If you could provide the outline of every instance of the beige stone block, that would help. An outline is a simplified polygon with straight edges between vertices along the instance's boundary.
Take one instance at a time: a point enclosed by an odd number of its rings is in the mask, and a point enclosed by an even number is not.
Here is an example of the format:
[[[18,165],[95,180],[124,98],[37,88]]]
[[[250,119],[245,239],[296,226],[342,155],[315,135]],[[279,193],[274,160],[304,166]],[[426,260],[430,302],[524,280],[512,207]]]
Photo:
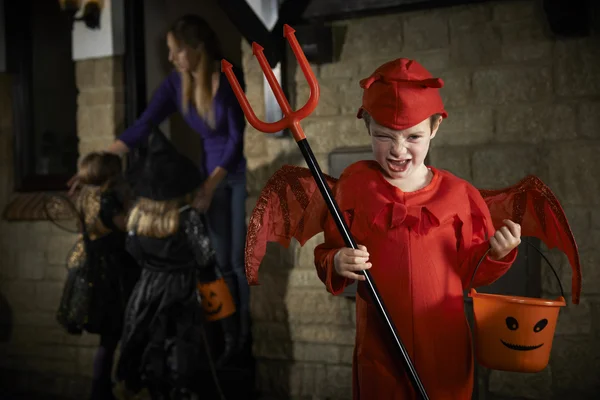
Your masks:
[[[363,146],[370,145],[370,138],[362,120],[354,119],[348,117],[326,118],[315,118],[307,118],[304,123],[304,130],[314,152],[325,153],[329,153],[335,148],[347,146]]]
[[[319,289],[324,287],[324,285],[319,278],[316,271],[314,267],[310,268],[303,269],[299,268],[296,268],[291,271],[288,283],[289,287],[300,288],[315,288]]]
[[[439,146],[435,141],[429,153],[430,163],[435,168],[446,170],[467,181],[472,181],[473,178],[471,164],[471,159],[473,150],[471,148],[458,146]]]
[[[17,251],[10,244],[0,243],[0,252],[3,256],[0,260],[0,281],[7,282],[7,281],[16,279],[19,275],[19,264],[16,262],[17,258]]]
[[[51,265],[45,267],[44,274],[44,280],[48,281],[65,282],[67,275],[67,270],[65,266],[49,266]]]
[[[12,174],[13,164],[13,150],[14,136],[7,131],[0,131],[0,168],[7,174]]]
[[[71,361],[63,360],[53,360],[40,358],[36,358],[31,360],[31,368],[32,370],[44,373],[64,374],[73,375],[77,375],[79,371],[78,372],[77,364]]]
[[[597,299],[593,299],[595,300],[590,301],[591,312],[591,316],[593,332],[597,335],[600,333],[600,303]]]
[[[36,304],[39,310],[45,310],[55,312],[60,300],[62,294],[63,284],[56,282],[37,282],[36,285]]]
[[[78,149],[80,156],[87,154],[93,151],[102,151],[106,149],[114,140],[109,138],[96,139],[92,138],[92,140],[81,140],[79,143]]]
[[[261,86],[246,90],[246,97],[253,111],[259,120],[264,121],[266,113],[265,105],[265,101],[264,88]],[[251,124],[247,122],[247,128],[254,129]]]
[[[266,144],[267,153],[273,165],[278,167],[284,164],[291,164],[302,158],[302,156],[295,141],[292,137],[290,132],[290,136],[286,137],[276,137],[267,135],[267,146]]]
[[[552,397],[552,375],[551,368],[549,367],[538,373],[530,374],[491,370],[489,380],[489,391],[495,395],[510,397],[514,397],[544,400]]]
[[[446,107],[450,108],[455,107],[460,107],[468,105],[472,102],[472,86],[471,73],[467,71],[454,71],[443,73],[441,76],[444,82],[444,87],[439,91]]]
[[[290,57],[290,61],[295,67],[293,71],[294,75],[294,81],[298,84],[307,84],[308,79],[306,77],[303,70],[301,69],[294,56],[290,51],[289,55]],[[320,76],[320,70],[321,66],[315,64],[309,63],[309,69],[312,73],[318,80]]]
[[[538,149],[532,146],[509,146],[488,148],[475,151],[472,160],[472,166],[473,182],[475,186],[481,189],[506,187],[516,183],[527,175],[532,174],[543,177],[543,167],[541,164],[542,155]]]
[[[354,345],[355,339],[355,328],[353,324],[349,325],[335,325],[313,324],[293,324],[290,326],[291,340],[297,342],[326,343],[347,346]]]
[[[452,66],[459,68],[466,67],[471,67],[496,64],[501,59],[501,38],[496,28],[492,25],[486,22],[482,22],[477,24],[463,26],[452,30],[451,57]]]
[[[257,385],[263,396],[270,399],[283,397],[291,399],[300,399],[309,397],[318,398],[326,393],[327,387],[330,383],[327,380],[325,366],[319,363],[307,363],[303,362],[291,363],[285,363],[263,359],[259,359],[257,366]]]
[[[96,87],[95,76],[95,60],[91,59],[75,62],[76,76],[76,85],[79,90]]]
[[[288,311],[286,306],[284,289],[286,284],[286,277],[284,273],[279,275],[263,273],[260,270],[259,279],[259,286],[255,286],[251,287],[251,301],[250,308],[253,321],[284,322],[288,320]]]
[[[449,43],[448,14],[445,10],[428,10],[405,15],[403,28],[405,49],[420,50],[427,50],[443,48],[447,47]]]
[[[91,139],[95,137],[95,120],[93,112],[96,107],[79,106],[77,114],[77,128],[78,136],[80,140]],[[82,97],[82,94],[78,95]]]
[[[121,104],[125,103],[125,96],[122,88],[108,87],[97,89],[92,89],[80,91],[78,98],[78,105],[81,107],[89,107],[106,105]]]
[[[582,294],[589,295],[600,294],[600,268],[597,267],[597,263],[600,258],[597,251],[595,250],[581,251],[580,258],[582,273]],[[572,269],[565,255],[557,249],[545,254],[557,272],[565,295],[572,295]],[[561,295],[559,283],[551,270],[543,260],[541,266],[542,290],[549,296],[556,296]]]
[[[302,268],[311,269],[315,269],[314,262],[314,249],[320,244],[324,242],[324,233],[319,233],[310,239],[301,247],[297,245],[298,257],[298,266]]]
[[[326,292],[324,288],[320,290],[314,290],[290,288],[285,297],[290,321],[306,323],[349,324],[351,320],[351,315],[355,312],[354,307],[354,303],[348,299],[334,296]]]
[[[39,280],[43,279],[44,273],[44,268],[46,264],[45,257],[43,250],[37,249],[28,250],[22,249],[17,255],[17,263],[19,271],[18,278],[25,280]]]
[[[77,351],[72,361],[78,366],[79,374],[88,377],[92,377],[94,368],[94,359],[97,349],[95,348],[87,348],[72,348]]]
[[[473,5],[457,6],[447,9],[452,41],[454,41],[454,37],[452,33],[455,29],[462,29],[469,26],[491,21],[492,17],[492,8],[490,4],[477,4]]]
[[[100,88],[105,87],[122,87],[124,83],[122,58],[119,56],[112,56],[95,59],[94,62],[94,78],[95,86]]]
[[[254,340],[253,347],[253,355],[258,358],[264,358],[272,360],[293,360],[293,344],[289,341],[278,340],[276,341],[267,341],[262,338],[258,340]]]
[[[387,56],[382,56],[365,58],[358,60],[348,60],[347,63],[356,63],[360,66],[359,73],[357,77],[356,76],[358,85],[360,80],[368,77],[374,73],[377,68],[395,58],[403,56],[406,54],[410,54],[408,50],[403,50],[399,52],[397,57],[391,55],[386,57]]]
[[[10,86],[2,84],[0,87],[0,135],[3,135],[12,128],[13,124],[13,110],[12,91]]]
[[[103,138],[109,138],[113,141],[117,130],[117,126],[122,122],[119,120],[120,106],[112,104],[109,105],[105,105],[93,107],[91,110],[91,117],[94,122],[94,137],[98,139]]]
[[[500,2],[493,4],[493,16],[496,21],[511,21],[523,19],[527,19],[535,17],[538,13],[540,11],[536,2],[530,0],[528,1],[514,1]]]
[[[594,398],[597,394],[600,387],[600,357],[598,357],[600,350],[599,341],[589,335],[573,336],[559,336],[555,337],[553,344],[550,362],[552,373],[552,385],[558,398],[571,398],[575,399]]]
[[[508,104],[522,102],[529,102],[540,101],[552,97],[552,76],[550,68],[528,67],[519,66],[512,68],[494,68],[486,70],[475,71],[473,75],[473,90],[475,102],[481,104]]]
[[[551,146],[547,156],[543,159],[547,163],[548,173],[548,178],[545,182],[550,186],[563,205],[586,205],[597,204],[597,200],[600,196],[600,183],[596,172],[600,167],[600,161],[598,157],[600,146],[589,143],[577,143],[563,143],[559,146]]]
[[[582,298],[579,304],[577,305],[572,304],[570,296],[566,299],[568,303],[566,307],[561,308],[555,331],[557,335],[571,335],[592,334],[592,318],[590,305],[586,298]]]
[[[534,62],[541,62],[545,64],[551,63],[553,58],[553,50],[554,46],[553,42],[547,41],[539,41],[531,43],[512,43],[508,45],[503,45],[501,49],[501,61],[513,63]]]
[[[80,336],[68,335],[64,337],[64,343],[67,345],[71,345],[83,347],[97,347],[99,344],[99,336],[94,334],[90,334],[85,332]]]
[[[560,96],[592,96],[600,94],[600,75],[597,68],[600,63],[600,48],[596,38],[588,38],[584,39],[556,41],[555,52],[556,61],[554,71],[555,77],[556,93]]]
[[[68,253],[75,244],[77,240],[77,235],[64,232],[60,234],[51,236],[47,238],[46,245],[46,260],[48,264],[55,266],[64,266],[66,262],[66,258]]]
[[[250,126],[248,126],[245,131],[244,138],[244,152],[245,156],[249,159],[254,159],[263,160],[265,155],[267,155],[268,135],[264,133],[257,130]]]
[[[346,82],[338,80],[323,80],[319,82],[320,90],[320,96],[318,105],[312,114],[315,116],[334,116],[340,114],[341,107],[340,103],[344,101],[344,97],[340,96],[340,85],[344,85]],[[310,88],[306,85],[299,85],[296,101],[297,106],[294,108],[298,109],[308,102],[310,94]]]
[[[520,142],[531,143],[540,143],[544,142],[572,140],[576,138],[577,134],[577,118],[575,106],[570,104],[542,103],[541,104],[503,107],[498,109],[497,120],[497,132],[494,138],[494,141],[516,143]]]
[[[295,149],[287,151],[283,151],[280,146],[278,154],[268,155],[264,157],[248,158],[247,163],[247,183],[248,190],[251,195],[257,195],[260,193],[267,182],[277,170],[286,164],[295,165],[303,160],[302,156],[299,150]],[[266,139],[267,143],[282,144],[282,147],[296,146],[295,143],[285,139]],[[272,148],[270,151],[274,151]]]
[[[341,60],[345,60],[365,58],[378,58],[389,57],[393,59],[395,54],[399,54],[403,46],[402,29],[402,16],[399,14],[390,14],[376,17],[350,20],[347,24],[347,29],[340,57]]]
[[[296,244],[293,240],[287,248],[276,242],[270,242],[267,244],[266,253],[261,266],[263,271],[267,274],[271,271],[275,274],[279,275],[283,273],[289,281],[289,275],[296,262],[295,251]]]
[[[65,344],[67,337],[72,336],[67,333],[60,325],[56,324],[54,327],[50,327],[44,328],[44,335],[36,335],[34,339],[31,339],[37,343],[48,345],[52,345],[53,347]]]
[[[592,225],[593,210],[587,207],[567,206],[563,206],[565,213],[580,252],[591,250],[595,250],[600,240],[600,229]]]
[[[449,117],[443,121],[434,140],[436,145],[467,145],[487,143],[492,140],[494,128],[494,111],[490,108],[482,108],[475,107],[452,110],[448,110]]]
[[[330,79],[356,79],[360,76],[360,72],[361,64],[355,60],[350,61],[341,61],[325,64],[319,66],[319,82],[324,81]]]
[[[17,325],[31,327],[35,327],[38,329],[43,329],[51,327],[56,327],[57,324],[56,319],[56,312],[59,302],[58,301],[44,305],[45,309],[42,311],[24,311],[13,315],[14,319],[14,324]],[[36,297],[31,297],[29,300],[34,308],[40,309],[39,305],[36,301]]]
[[[290,395],[295,396],[302,397],[318,395],[322,394],[328,384],[322,369],[325,365],[305,362],[299,362],[292,365],[290,372]],[[319,366],[316,369],[315,366]]]
[[[538,19],[530,19],[522,21],[514,21],[502,23],[499,27],[500,34],[504,45],[508,45],[528,43],[536,43],[546,41],[552,39],[546,33],[544,25],[543,26],[544,21],[543,17]]]
[[[591,139],[600,139],[600,102],[585,102],[580,105],[579,109],[580,131],[580,136]]]
[[[402,57],[416,60],[435,76],[443,75],[445,70],[451,68],[451,48],[444,48],[442,49],[437,49],[422,51],[408,50],[402,51],[400,56]],[[385,63],[390,60],[384,60]],[[370,74],[368,72],[365,77]]]
[[[34,301],[35,295],[35,286],[32,282],[20,281],[9,281],[7,282],[3,282],[0,288],[2,295],[14,313],[19,313],[35,310],[35,305]]]
[[[337,364],[342,362],[343,352],[345,346],[341,346],[332,344],[297,342],[297,341],[293,343],[293,358],[295,361],[314,362],[326,364]]]
[[[324,395],[330,398],[348,399],[352,397],[352,367],[340,365],[339,366],[329,365],[326,368],[326,382],[329,384],[325,387],[325,391]]]

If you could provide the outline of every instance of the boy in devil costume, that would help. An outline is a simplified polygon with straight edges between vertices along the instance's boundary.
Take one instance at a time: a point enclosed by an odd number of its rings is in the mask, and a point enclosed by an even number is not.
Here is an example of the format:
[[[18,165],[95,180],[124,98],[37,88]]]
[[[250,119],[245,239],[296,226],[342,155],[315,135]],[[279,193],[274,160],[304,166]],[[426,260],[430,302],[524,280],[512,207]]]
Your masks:
[[[272,177],[263,190],[251,217],[246,248],[246,272],[250,284],[257,284],[257,272],[268,241],[276,241],[286,246],[294,236],[302,245],[318,232],[324,231],[325,241],[315,249],[315,267],[330,294],[338,295],[354,280],[364,281],[360,271],[369,269],[385,305],[431,399],[470,399],[473,385],[473,363],[470,334],[463,308],[463,292],[472,280],[472,287],[488,285],[503,275],[514,261],[521,235],[540,237],[549,248],[557,247],[568,254],[573,270],[573,303],[578,304],[581,278],[577,248],[563,211],[551,191],[536,177],[530,176],[510,188],[493,191],[479,191],[470,184],[448,172],[423,164],[431,141],[436,135],[443,118],[448,117],[438,91],[444,84],[414,60],[397,59],[381,66],[369,77],[359,82],[365,93],[357,116],[364,119],[371,138],[375,161],[360,161],[346,168],[339,180],[326,177],[353,237],[360,245],[358,250],[346,248],[309,171],[305,168],[285,166]],[[415,395],[406,374],[388,340],[388,334],[365,287],[359,284],[356,305],[356,338],[353,362],[353,399],[412,399]],[[479,259],[484,260],[473,278],[473,273]]]

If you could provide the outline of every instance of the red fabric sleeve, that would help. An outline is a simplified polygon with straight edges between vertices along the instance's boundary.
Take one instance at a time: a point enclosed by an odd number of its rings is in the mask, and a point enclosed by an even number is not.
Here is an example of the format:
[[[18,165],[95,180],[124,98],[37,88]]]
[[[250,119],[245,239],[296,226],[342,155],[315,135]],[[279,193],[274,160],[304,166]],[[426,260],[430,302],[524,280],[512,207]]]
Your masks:
[[[478,269],[471,285],[471,280],[476,267],[479,262],[489,247],[489,239],[494,235],[495,231],[489,210],[480,193],[473,187],[470,184],[467,188],[467,195],[469,203],[468,213],[463,218],[463,223],[462,236],[459,242],[459,262],[463,286],[467,290],[470,286],[474,288],[491,284],[505,274],[512,265],[516,258],[518,251],[517,247],[501,260],[494,260],[487,254]]]

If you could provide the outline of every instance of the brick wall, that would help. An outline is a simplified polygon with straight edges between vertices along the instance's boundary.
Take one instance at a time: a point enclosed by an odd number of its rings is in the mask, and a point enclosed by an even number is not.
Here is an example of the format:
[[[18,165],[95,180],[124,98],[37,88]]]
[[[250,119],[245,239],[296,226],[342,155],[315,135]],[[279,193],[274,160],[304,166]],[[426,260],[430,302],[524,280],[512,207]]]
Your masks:
[[[61,230],[48,222],[12,222],[0,221],[0,350],[0,399],[7,393],[23,393],[26,398],[32,398],[32,392],[41,393],[56,398],[86,399],[92,370],[92,360],[98,341],[98,335],[73,336],[66,334],[56,322],[55,315],[64,283],[66,254],[75,241],[75,236]],[[118,56],[77,62],[76,74],[77,86],[80,91],[78,101],[78,134],[80,139],[79,152],[84,154],[92,150],[105,148],[122,129],[124,120],[122,62]],[[11,198],[13,189],[11,83],[10,75],[2,74],[0,78],[0,205],[3,209]]]
[[[600,391],[600,275],[598,242],[600,233],[600,182],[593,171],[599,170],[600,115],[600,48],[598,38],[556,40],[547,32],[538,1],[509,1],[397,14],[335,22],[336,46],[341,55],[335,63],[313,67],[321,86],[321,100],[315,113],[302,124],[323,170],[327,171],[327,154],[336,147],[370,145],[363,123],[354,117],[362,95],[357,81],[369,75],[379,64],[397,57],[415,58],[447,83],[442,93],[450,116],[443,124],[430,153],[433,165],[449,170],[482,188],[510,185],[531,172],[540,176],[553,190],[564,205],[581,252],[584,278],[581,305],[569,305],[561,311],[549,367],[537,374],[513,374],[481,369],[479,399],[527,399],[589,398]],[[271,398],[348,399],[351,391],[351,360],[354,332],[354,302],[328,295],[313,270],[312,251],[323,238],[318,236],[301,249],[292,244],[288,250],[272,245],[260,271],[261,286],[252,288],[252,307],[260,388]],[[284,163],[304,165],[293,139],[272,139],[248,127],[246,148],[249,165],[249,190],[255,197],[271,174]],[[260,116],[264,115],[261,72],[249,46],[243,48],[249,100]],[[564,289],[570,294],[570,268],[562,255],[551,253],[555,266],[559,267]],[[296,104],[303,105],[309,92],[300,69],[295,76]],[[557,287],[547,266],[542,266],[544,297],[557,296]],[[256,200],[254,196],[247,204],[250,212]]]

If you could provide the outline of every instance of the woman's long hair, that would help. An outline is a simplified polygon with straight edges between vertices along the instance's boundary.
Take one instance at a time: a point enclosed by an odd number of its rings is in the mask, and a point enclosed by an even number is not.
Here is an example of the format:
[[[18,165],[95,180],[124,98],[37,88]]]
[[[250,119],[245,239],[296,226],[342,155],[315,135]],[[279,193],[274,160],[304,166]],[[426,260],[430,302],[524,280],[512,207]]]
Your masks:
[[[216,70],[216,62],[222,57],[219,43],[216,34],[204,20],[196,15],[185,15],[176,20],[168,31],[178,43],[199,51],[199,61],[195,71],[198,79],[194,82],[190,71],[180,72],[182,80],[182,108],[187,114],[189,104],[193,102],[198,113],[210,127],[214,128],[215,124],[214,112],[212,108],[213,88],[213,75]]]

